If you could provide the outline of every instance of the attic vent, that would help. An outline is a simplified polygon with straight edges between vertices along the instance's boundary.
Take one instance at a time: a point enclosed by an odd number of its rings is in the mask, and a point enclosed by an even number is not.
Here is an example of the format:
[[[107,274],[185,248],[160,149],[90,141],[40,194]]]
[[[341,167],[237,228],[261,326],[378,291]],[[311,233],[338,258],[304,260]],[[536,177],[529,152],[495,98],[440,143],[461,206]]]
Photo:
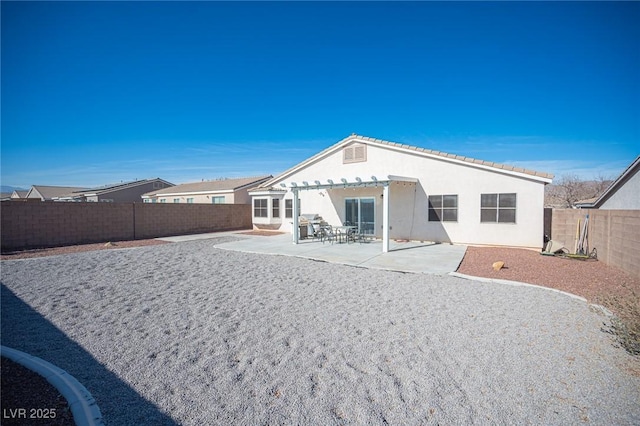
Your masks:
[[[362,144],[354,144],[343,149],[343,164],[349,163],[362,162],[366,162],[366,145]]]

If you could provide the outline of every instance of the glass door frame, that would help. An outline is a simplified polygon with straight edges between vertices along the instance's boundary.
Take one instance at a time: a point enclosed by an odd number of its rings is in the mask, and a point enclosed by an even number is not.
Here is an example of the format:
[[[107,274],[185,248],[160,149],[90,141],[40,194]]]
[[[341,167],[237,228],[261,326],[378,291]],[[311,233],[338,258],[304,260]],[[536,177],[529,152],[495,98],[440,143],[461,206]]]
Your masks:
[[[348,201],[352,201],[357,200],[357,219],[353,225],[358,227],[358,233],[362,232],[362,207],[361,209],[362,200],[373,201],[373,222],[372,233],[367,235],[375,236],[376,230],[377,219],[376,208],[376,196],[366,196],[362,197],[344,197],[344,205],[345,209],[344,220],[345,224],[347,221],[347,212],[348,210],[347,205]]]

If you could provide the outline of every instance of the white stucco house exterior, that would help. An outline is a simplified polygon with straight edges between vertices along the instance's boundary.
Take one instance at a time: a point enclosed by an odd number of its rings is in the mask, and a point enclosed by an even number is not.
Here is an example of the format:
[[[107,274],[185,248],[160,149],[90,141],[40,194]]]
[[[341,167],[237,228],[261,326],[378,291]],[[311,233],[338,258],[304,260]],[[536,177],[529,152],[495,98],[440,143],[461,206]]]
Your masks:
[[[495,245],[538,248],[543,246],[543,218],[544,186],[552,181],[552,175],[391,142],[353,134],[251,190],[254,228],[292,232],[292,242],[298,243],[298,226],[300,214],[318,214],[330,225],[355,224],[361,231],[382,239],[383,251],[388,251],[390,239],[418,240],[477,245]]]

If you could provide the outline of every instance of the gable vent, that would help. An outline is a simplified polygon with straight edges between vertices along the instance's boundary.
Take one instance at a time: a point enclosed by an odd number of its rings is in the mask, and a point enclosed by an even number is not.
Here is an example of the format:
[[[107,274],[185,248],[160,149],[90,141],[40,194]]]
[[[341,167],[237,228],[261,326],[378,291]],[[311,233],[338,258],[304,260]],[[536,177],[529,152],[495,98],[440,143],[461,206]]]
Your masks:
[[[362,162],[366,161],[366,144],[354,144],[343,149],[343,164],[349,163]]]

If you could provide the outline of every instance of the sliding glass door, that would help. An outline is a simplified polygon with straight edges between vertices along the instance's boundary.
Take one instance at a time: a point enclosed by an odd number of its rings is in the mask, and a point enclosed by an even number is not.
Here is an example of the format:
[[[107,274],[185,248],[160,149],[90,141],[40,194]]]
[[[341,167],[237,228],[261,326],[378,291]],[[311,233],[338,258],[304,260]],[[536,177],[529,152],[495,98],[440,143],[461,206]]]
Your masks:
[[[369,235],[375,235],[375,198],[372,197],[362,198],[349,198],[345,199],[345,224],[356,226],[358,226],[359,232]]]

